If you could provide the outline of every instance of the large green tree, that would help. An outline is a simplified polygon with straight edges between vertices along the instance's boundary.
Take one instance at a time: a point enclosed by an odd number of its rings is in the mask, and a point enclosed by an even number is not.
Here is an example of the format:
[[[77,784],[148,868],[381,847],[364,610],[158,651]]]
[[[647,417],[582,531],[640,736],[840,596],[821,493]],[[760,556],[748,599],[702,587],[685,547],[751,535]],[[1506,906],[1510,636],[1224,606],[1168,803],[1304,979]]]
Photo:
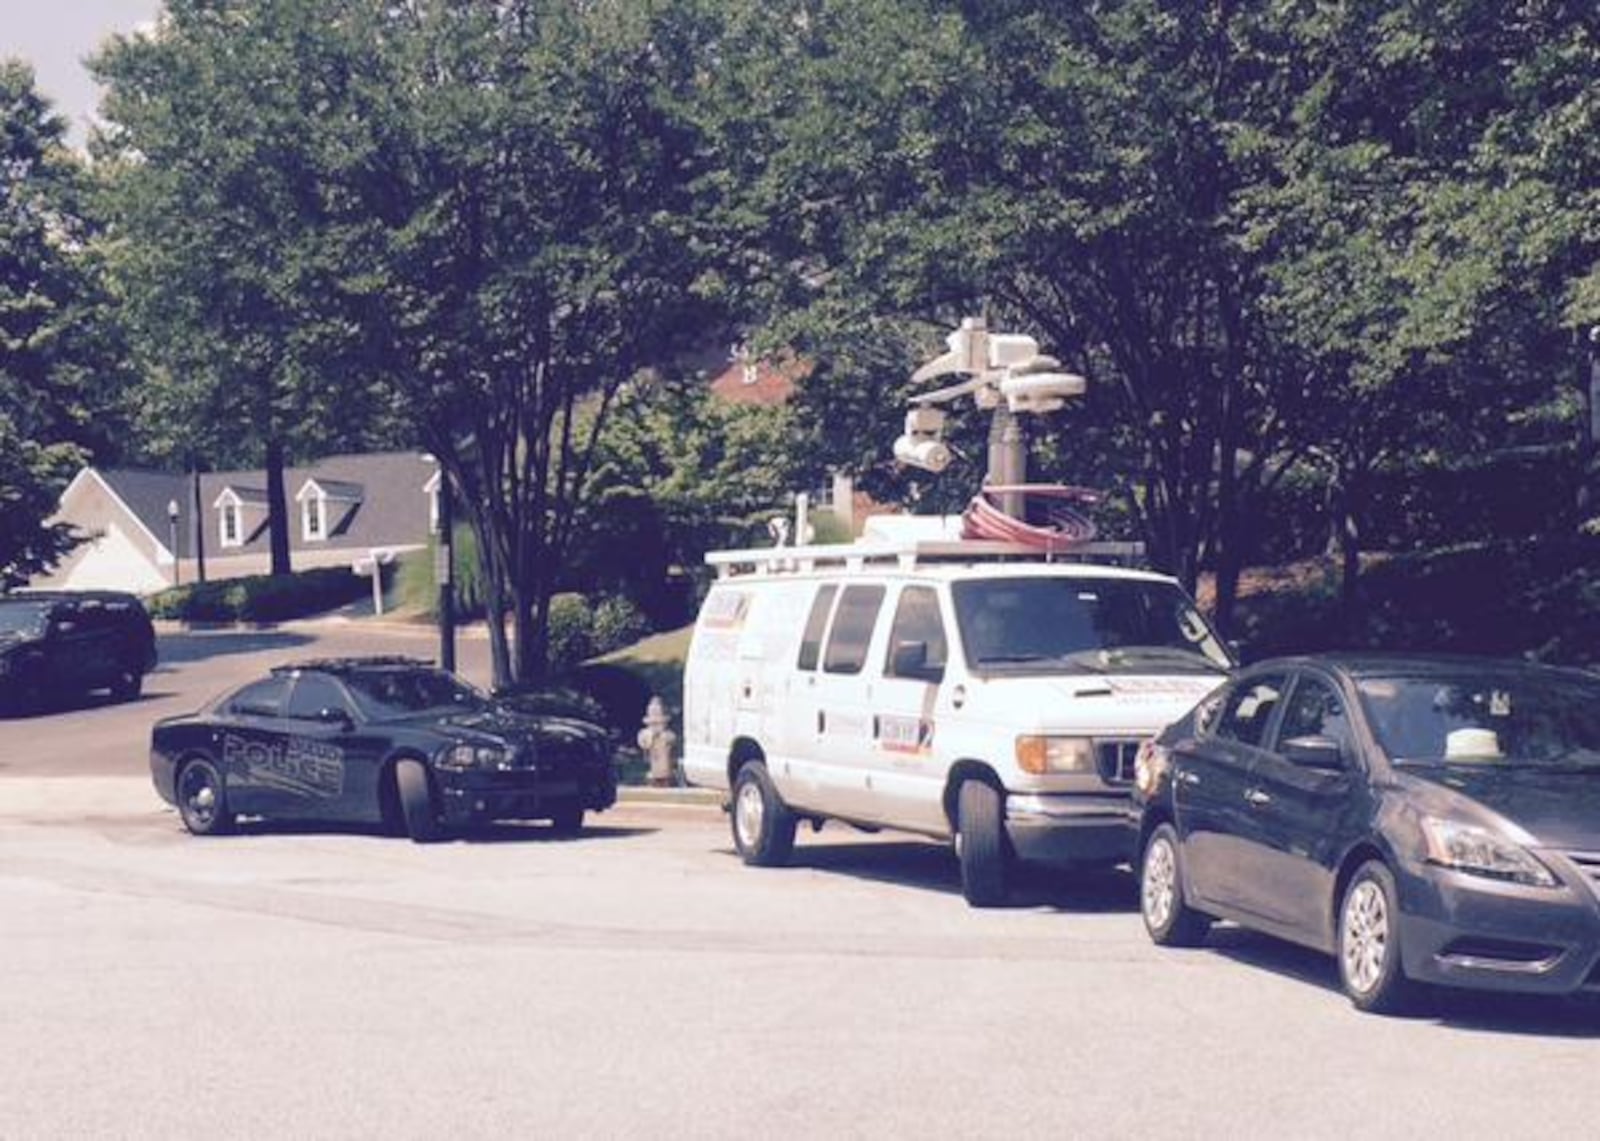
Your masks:
[[[137,394],[144,452],[155,460],[216,466],[266,466],[272,571],[291,569],[284,468],[293,457],[312,458],[333,450],[403,442],[407,434],[354,361],[361,339],[339,307],[333,279],[344,267],[331,233],[338,205],[327,178],[330,124],[342,108],[350,45],[328,20],[341,6],[318,2],[250,3],[171,0],[154,29],[111,41],[93,64],[108,92],[103,111],[108,124],[95,142],[114,234],[110,256],[146,376]]]
[[[95,229],[83,164],[65,147],[65,123],[38,92],[30,67],[16,61],[0,61],[0,586],[15,584],[51,566],[75,541],[66,527],[44,522],[55,510],[58,495],[78,466],[90,456],[114,457],[120,432],[120,385],[126,378],[115,320],[93,245]]]
[[[574,508],[615,392],[643,366],[667,359],[707,327],[689,221],[701,151],[680,107],[691,94],[703,41],[691,6],[534,0],[487,5],[427,1],[381,6],[348,0],[174,0],[155,35],[119,43],[100,62],[113,90],[105,108],[125,170],[125,256],[140,293],[160,303],[147,325],[192,342],[203,396],[248,399],[251,421],[270,433],[314,393],[374,393],[441,462],[458,491],[484,562],[495,676],[499,684],[536,676],[544,669],[548,600],[573,539]]]

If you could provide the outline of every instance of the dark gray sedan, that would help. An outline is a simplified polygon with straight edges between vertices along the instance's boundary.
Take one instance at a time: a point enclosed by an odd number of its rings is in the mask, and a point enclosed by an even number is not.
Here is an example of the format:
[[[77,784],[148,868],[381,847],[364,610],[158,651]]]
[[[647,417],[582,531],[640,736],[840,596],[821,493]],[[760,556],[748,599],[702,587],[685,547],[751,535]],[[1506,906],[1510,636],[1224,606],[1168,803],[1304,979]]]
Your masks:
[[[1522,663],[1453,658],[1327,656],[1266,661],[1243,671],[1142,751],[1135,769],[1141,816],[1141,902],[1146,928],[1159,945],[1197,945],[1219,917],[1336,955],[1345,992],[1362,1010],[1391,1011],[1406,1005],[1422,983],[1556,994],[1600,986],[1600,675]]]

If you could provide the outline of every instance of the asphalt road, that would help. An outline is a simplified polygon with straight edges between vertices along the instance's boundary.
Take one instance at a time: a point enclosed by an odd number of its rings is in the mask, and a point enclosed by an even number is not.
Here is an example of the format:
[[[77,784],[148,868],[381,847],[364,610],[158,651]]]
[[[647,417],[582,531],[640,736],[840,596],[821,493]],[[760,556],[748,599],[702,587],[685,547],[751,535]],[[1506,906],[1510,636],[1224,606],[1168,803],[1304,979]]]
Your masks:
[[[336,626],[168,640],[145,701],[0,722],[0,1138],[353,1136],[848,1137],[1562,1137],[1588,1135],[1599,1104],[1600,1005],[1455,996],[1421,1018],[1390,1020],[1358,1016],[1338,993],[1332,963],[1256,935],[1222,928],[1200,952],[1159,951],[1144,938],[1127,875],[1033,882],[1011,908],[977,913],[960,901],[955,864],[943,847],[830,829],[801,839],[795,868],[760,871],[740,866],[715,809],[628,804],[602,816],[583,838],[562,842],[538,826],[501,828],[480,839],[422,847],[360,831],[255,825],[236,838],[191,839],[149,788],[143,757],[149,722],[290,656],[361,650],[431,653],[427,641]],[[464,643],[468,673],[481,668],[483,646]]]

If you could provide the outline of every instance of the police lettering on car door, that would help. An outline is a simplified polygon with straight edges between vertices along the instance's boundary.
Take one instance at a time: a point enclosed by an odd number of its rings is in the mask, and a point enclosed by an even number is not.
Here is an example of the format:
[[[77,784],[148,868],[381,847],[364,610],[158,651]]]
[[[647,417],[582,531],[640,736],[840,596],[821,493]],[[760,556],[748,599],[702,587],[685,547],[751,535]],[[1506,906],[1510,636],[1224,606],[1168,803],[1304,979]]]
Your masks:
[[[344,751],[339,747],[307,738],[292,737],[268,744],[227,733],[222,740],[224,766],[232,770],[243,771],[254,784],[300,795],[332,798],[343,793],[345,771]]]

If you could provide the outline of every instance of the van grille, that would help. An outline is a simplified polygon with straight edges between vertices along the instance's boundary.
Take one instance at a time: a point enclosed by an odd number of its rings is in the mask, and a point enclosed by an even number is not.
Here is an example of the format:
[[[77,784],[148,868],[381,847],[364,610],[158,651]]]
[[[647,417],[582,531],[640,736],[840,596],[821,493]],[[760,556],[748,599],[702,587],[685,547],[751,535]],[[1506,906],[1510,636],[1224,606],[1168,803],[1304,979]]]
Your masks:
[[[1135,760],[1142,741],[1138,739],[1116,740],[1101,739],[1096,741],[1095,753],[1098,772],[1102,780],[1109,784],[1121,785],[1133,783]]]

